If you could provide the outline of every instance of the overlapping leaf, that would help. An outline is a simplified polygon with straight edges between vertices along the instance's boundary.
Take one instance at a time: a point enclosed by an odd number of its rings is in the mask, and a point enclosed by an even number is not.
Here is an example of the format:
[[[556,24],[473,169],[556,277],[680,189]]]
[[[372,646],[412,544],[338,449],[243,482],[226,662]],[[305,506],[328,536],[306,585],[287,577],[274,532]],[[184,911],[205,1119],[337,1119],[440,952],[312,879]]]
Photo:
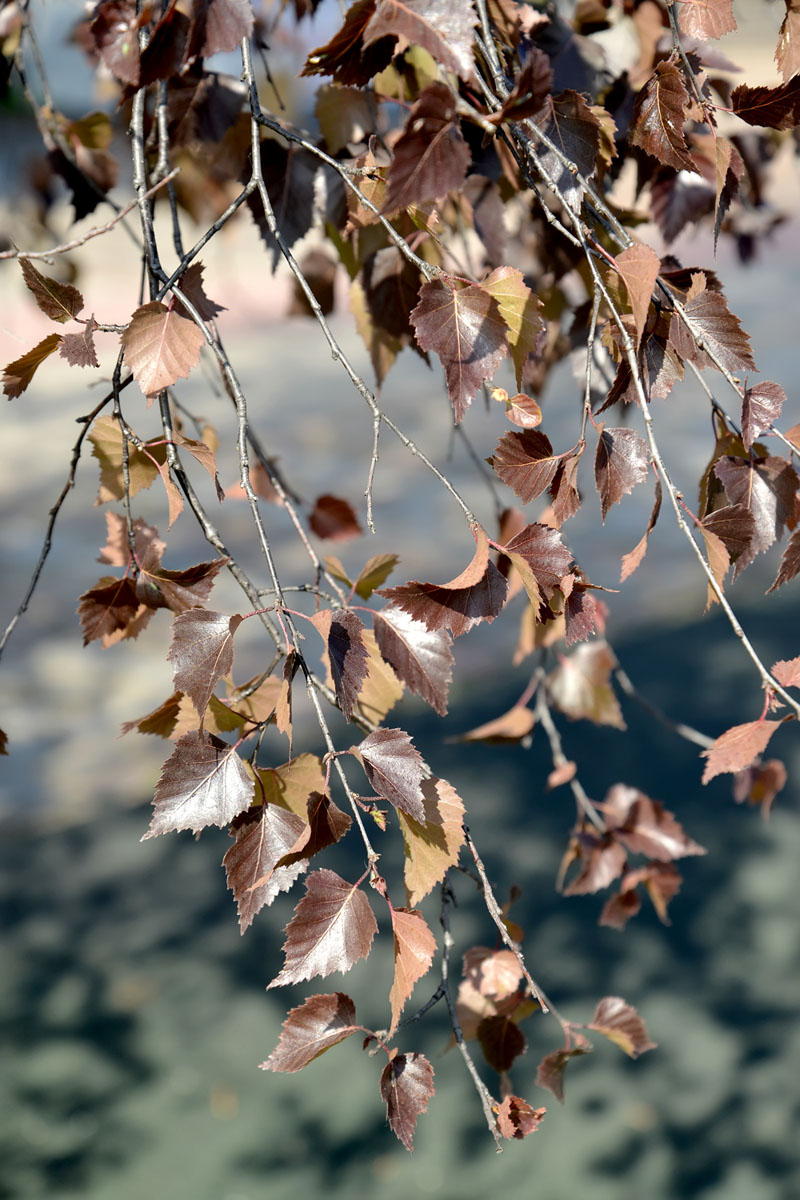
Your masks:
[[[136,583],[136,594],[140,601],[151,608],[167,608],[177,613],[202,605],[209,595],[219,572],[226,563],[226,559],[218,559],[211,562],[200,563],[180,571],[169,570],[162,567],[159,544],[151,542],[148,546]]]
[[[242,620],[241,615],[229,616],[203,609],[190,609],[175,615],[172,642],[167,657],[173,666],[175,688],[189,694],[201,718],[219,680],[231,672],[234,660],[233,637]]]
[[[334,971],[346,972],[360,959],[368,955],[377,927],[372,910],[366,897],[357,885],[352,885],[330,869],[322,868],[311,874],[306,883],[306,894],[296,907],[295,914],[286,929],[285,966],[267,987],[272,988],[300,982],[318,975],[326,976]]]
[[[685,170],[696,173],[698,169],[689,153],[683,128],[689,101],[689,96],[680,72],[673,62],[667,60],[657,64],[653,74],[636,97],[633,120],[629,134],[631,144],[639,147],[661,163],[678,171]]]
[[[572,171],[564,165],[563,159],[574,165],[584,178],[588,178],[594,173],[600,144],[600,122],[583,97],[577,92],[567,89],[559,94],[558,98],[548,97],[534,121],[560,152],[560,158],[549,148],[537,147],[537,155],[544,171],[573,210],[579,211],[582,202],[583,186]]]
[[[357,1025],[355,1007],[349,996],[340,992],[330,994],[320,994],[311,997],[298,1007],[291,1009],[284,1023],[278,1044],[266,1061],[260,1064],[261,1069],[284,1072],[294,1072],[302,1069],[327,1050],[363,1028]]]
[[[421,756],[414,746],[409,735],[404,730],[379,728],[368,735],[357,747],[369,782],[376,792],[402,812],[420,822],[425,820],[424,798],[421,785],[425,775],[425,765]]]
[[[357,615],[350,610],[342,610],[332,616],[327,642],[330,667],[338,703],[346,720],[350,721],[367,669],[367,652],[363,639],[363,627]]]
[[[295,881],[307,869],[308,859],[301,859],[291,865],[276,865],[291,850],[307,827],[303,818],[275,804],[265,802],[235,820],[230,830],[236,841],[227,851],[223,859],[227,882],[237,904],[240,931],[244,933],[260,910],[271,903],[279,893],[289,890]]]
[[[786,395],[783,389],[776,383],[765,381],[745,389],[742,407],[742,439],[746,450],[750,451],[754,442],[760,434],[769,430],[771,426],[779,420],[783,405],[786,401]]]
[[[387,1117],[392,1130],[409,1151],[413,1151],[413,1137],[415,1125],[420,1114],[427,1110],[428,1103],[435,1090],[433,1081],[434,1071],[427,1058],[419,1053],[397,1054],[383,1069],[380,1080],[380,1091],[387,1108]]]
[[[773,591],[795,577],[800,571],[800,528],[793,533],[787,545],[782,557],[778,573],[774,582],[768,590]]]
[[[188,829],[196,833],[208,825],[225,826],[247,808],[253,798],[254,782],[234,747],[200,730],[183,735],[163,768],[155,791],[153,815],[149,829],[142,840],[172,831]]]
[[[376,9],[364,33],[364,44],[368,47],[377,40],[391,34],[402,38],[410,43],[420,45],[431,54],[436,62],[468,82],[474,75],[473,31],[477,21],[472,0],[462,0],[455,4],[450,0],[377,0]]]
[[[515,268],[503,266],[497,268],[481,282],[480,286],[496,300],[500,315],[506,326],[506,337],[515,367],[517,386],[521,388],[523,367],[529,355],[535,348],[543,326],[540,314],[541,304],[524,282],[523,273]]]
[[[385,211],[390,213],[446,195],[463,184],[471,159],[470,151],[457,123],[453,93],[444,83],[434,83],[424,90],[412,108],[403,132],[394,147],[393,157],[389,172]]]
[[[510,431],[501,438],[491,458],[491,465],[498,476],[507,484],[524,503],[528,503],[539,496],[553,484],[558,470],[562,463],[562,456],[554,453],[548,437],[539,430],[526,430],[520,433]]]
[[[71,366],[88,367],[99,367],[93,335],[97,325],[93,318],[89,318],[79,333],[66,334],[62,335],[59,351],[60,356],[66,359]]]
[[[443,879],[448,869],[456,863],[464,840],[463,829],[464,805],[454,788],[443,779],[429,778],[421,782],[424,813],[423,821],[418,821],[399,810],[398,817],[405,844],[405,881],[408,906],[416,905]]]
[[[600,1033],[622,1049],[626,1054],[635,1059],[647,1051],[656,1048],[656,1044],[650,1040],[644,1022],[633,1006],[627,1004],[622,998],[610,996],[602,999],[598,1004],[592,1021],[587,1027]]]
[[[442,361],[456,424],[462,420],[477,390],[484,381],[491,378],[508,349],[505,321],[495,298],[482,285],[464,284],[445,275],[424,283],[420,291],[418,304],[409,316],[415,329],[417,342],[423,350],[435,352]]]
[[[449,629],[454,637],[461,636],[483,620],[491,622],[501,611],[506,598],[507,582],[489,558],[489,545],[487,535],[479,527],[475,531],[477,546],[471,563],[459,576],[444,585],[416,581],[397,587],[382,590],[378,593],[433,631]]]
[[[344,24],[328,43],[315,49],[309,54],[301,74],[306,76],[315,74],[330,75],[340,83],[360,87],[366,84],[389,64],[394,53],[398,31],[389,28],[384,36],[370,39],[367,45],[364,40],[365,30],[375,14],[377,0],[356,0],[347,11]]]
[[[700,273],[692,287],[685,308],[685,312],[703,345],[704,349],[715,355],[723,367],[731,371],[757,371],[751,350],[749,337],[742,329],[738,318],[731,313],[721,292],[707,288],[704,274]],[[704,366],[708,361],[701,351],[698,360]]]
[[[121,339],[125,352],[125,359],[145,395],[151,400],[161,391],[172,386],[178,379],[188,376],[199,359],[204,340],[203,333],[193,321],[180,314],[175,307],[171,308],[158,301],[152,301],[139,307],[134,313]]]
[[[599,436],[595,460],[595,482],[601,501],[602,517],[604,521],[611,507],[632,491],[635,486],[647,477],[650,457],[648,447],[644,440],[636,431],[626,427],[618,428],[603,428]]]
[[[511,1094],[504,1098],[497,1112],[497,1130],[505,1138],[521,1139],[537,1131],[546,1112],[546,1108],[542,1107],[534,1109],[529,1103],[517,1096]]]
[[[641,340],[650,307],[653,292],[661,267],[660,259],[653,249],[642,243],[638,243],[617,254],[615,261],[617,270],[625,283],[634,318],[637,345]]]
[[[452,675],[453,659],[450,636],[444,630],[429,630],[424,623],[415,619],[398,607],[389,606],[373,616],[373,628],[376,641],[382,655],[412,692],[420,696],[441,716],[446,715],[448,691]]]
[[[618,840],[632,852],[642,854],[657,861],[666,862],[685,856],[706,854],[706,850],[688,837],[676,818],[658,802],[652,800],[639,790],[618,783],[610,789],[601,808],[608,828]]]
[[[739,85],[733,91],[731,97],[731,106],[737,116],[751,126],[760,126],[780,130],[788,130],[797,127],[800,122],[800,76],[795,76],[776,87]]]
[[[718,774],[727,773],[735,773],[748,767],[763,753],[776,730],[782,722],[768,719],[761,719],[732,727],[725,732],[706,750],[701,753],[707,759],[702,778],[702,784],[707,783]]]
[[[656,477],[654,502],[646,531],[633,550],[622,557],[620,581],[623,582],[632,575],[644,559],[646,552],[650,535],[655,527],[660,511],[662,500],[662,490],[660,478]]]
[[[776,456],[749,460],[726,455],[715,462],[714,473],[723,484],[731,506],[741,506],[753,515],[754,533],[749,545],[741,554],[737,561],[739,570],[744,569],[758,553],[768,549],[794,518],[795,495],[800,484],[797,473],[788,461]]]

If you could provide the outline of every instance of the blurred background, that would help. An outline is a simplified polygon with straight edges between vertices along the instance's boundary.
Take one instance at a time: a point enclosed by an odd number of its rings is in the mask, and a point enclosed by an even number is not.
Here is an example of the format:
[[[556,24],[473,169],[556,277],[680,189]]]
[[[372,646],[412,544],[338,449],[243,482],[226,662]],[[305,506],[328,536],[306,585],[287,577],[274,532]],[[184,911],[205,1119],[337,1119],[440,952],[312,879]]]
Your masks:
[[[499,896],[523,888],[512,916],[524,927],[531,970],[564,1013],[587,1022],[600,996],[618,993],[638,1007],[658,1048],[634,1064],[606,1042],[568,1068],[565,1107],[534,1085],[536,1063],[559,1044],[558,1027],[541,1016],[527,1022],[528,1052],[512,1071],[515,1089],[548,1112],[540,1132],[498,1157],[441,1013],[406,1035],[403,1048],[423,1050],[434,1064],[437,1091],[408,1156],[388,1129],[378,1091],[379,1063],[363,1054],[354,1038],[292,1077],[257,1070],[274,1046],[287,1008],[315,990],[345,989],[366,1023],[383,1024],[392,964],[378,948],[350,974],[276,996],[264,990],[281,963],[282,930],[297,898],[281,896],[242,938],[220,864],[229,837],[215,829],[140,842],[166,743],[132,734],[117,741],[120,723],[141,716],[170,694],[169,620],[158,613],[141,643],[82,648],[74,606],[105,569],[94,561],[106,535],[95,461],[86,454],[61,518],[39,590],[4,657],[0,724],[10,737],[10,757],[0,760],[0,1015],[7,1039],[0,1085],[0,1198],[282,1200],[302,1194],[340,1197],[375,1187],[386,1200],[534,1189],[542,1199],[781,1200],[800,1194],[797,1124],[800,1113],[800,905],[797,898],[799,752],[793,727],[780,731],[769,749],[786,760],[790,779],[767,824],[755,810],[735,807],[726,777],[701,788],[698,751],[625,703],[626,733],[562,721],[565,749],[593,797],[624,781],[661,800],[710,854],[686,861],[668,929],[646,907],[623,934],[596,926],[602,898],[559,898],[553,884],[574,813],[569,792],[542,790],[551,763],[541,732],[530,748],[454,745],[446,739],[501,714],[523,690],[528,673],[508,667],[518,631],[514,613],[458,642],[450,715],[445,723],[411,698],[391,717],[461,794]],[[207,292],[226,308],[219,327],[247,392],[255,427],[305,501],[331,490],[361,507],[372,432],[368,414],[305,318],[287,318],[291,288],[280,271],[273,278],[248,217],[213,241],[205,255]],[[761,712],[757,678],[718,614],[702,617],[706,590],[665,510],[640,570],[610,602],[609,638],[625,670],[645,697],[712,736]],[[63,485],[77,425],[107,385],[51,359],[1,417],[0,621],[11,619],[38,555],[48,511]],[[397,578],[448,578],[465,566],[472,546],[452,505],[399,445],[384,437],[375,495],[378,536],[333,548],[352,572],[380,550],[401,554]],[[779,227],[744,269],[723,240],[716,262],[732,310],[751,334],[762,377],[780,382],[790,398],[784,425],[800,421],[797,386],[798,224],[792,219]],[[462,438],[453,439],[440,376],[405,351],[387,380],[381,402],[490,521],[491,502]],[[583,463],[584,509],[565,529],[566,541],[592,580],[616,587],[620,556],[633,548],[647,524],[652,494],[643,486],[614,509],[600,539],[589,464]],[[773,552],[747,571],[730,595],[766,664],[800,654],[795,582],[764,601],[778,562]],[[118,234],[90,242],[76,258],[88,310],[107,323],[128,319],[138,263],[134,246]],[[686,384],[654,413],[666,459],[689,495],[713,444],[706,400]],[[77,50],[63,47],[76,6],[41,2],[45,50],[58,103],[71,118],[108,101],[85,92]],[[36,135],[13,94],[0,111],[0,203],[6,230],[24,221],[17,181],[36,156]],[[748,65],[748,82],[774,81],[771,54],[782,6],[736,4],[742,30],[724,41],[724,52]],[[2,263],[1,361],[7,363],[50,331],[9,263]],[[566,363],[545,395],[543,427],[559,450],[573,443],[580,387]],[[180,398],[229,439],[233,422],[209,372],[197,371]],[[457,880],[456,951],[494,937],[467,880]],[[505,430],[502,416],[478,400],[464,423],[475,455],[485,457]],[[245,508],[230,499],[214,511],[227,542],[257,571]],[[305,567],[283,511],[266,512],[283,577],[305,577]],[[186,513],[172,534],[166,565],[179,568],[209,556]],[[359,369],[372,376],[342,293],[333,327]],[[673,248],[685,264],[713,265],[711,240],[696,230]],[[137,499],[137,514],[166,529],[166,508],[157,485]],[[796,168],[788,155],[771,203],[787,207],[797,194]],[[256,638],[236,646],[242,679],[258,670],[264,647]],[[308,43],[324,42],[339,15],[329,2],[307,30]],[[298,702],[296,747],[319,752],[318,735]],[[215,609],[241,611],[240,594],[222,578],[211,595]],[[434,517],[452,536],[417,546],[413,530]],[[100,375],[108,379],[117,339],[102,337]],[[236,482],[235,457],[220,453],[222,486]],[[134,425],[146,437],[157,427],[142,405]],[[435,968],[410,1002],[423,1002],[436,985]],[[435,898],[422,905],[432,927],[439,918]]]

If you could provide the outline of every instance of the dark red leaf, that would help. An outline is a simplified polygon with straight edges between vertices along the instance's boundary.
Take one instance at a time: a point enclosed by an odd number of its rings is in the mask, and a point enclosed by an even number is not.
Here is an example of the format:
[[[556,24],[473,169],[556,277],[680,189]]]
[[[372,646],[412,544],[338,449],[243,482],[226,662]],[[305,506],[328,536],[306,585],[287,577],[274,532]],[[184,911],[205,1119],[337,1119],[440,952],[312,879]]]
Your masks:
[[[254,17],[251,0],[194,0],[192,7],[192,21],[189,56],[210,57],[215,54],[238,50],[243,38],[248,37],[253,29]]]
[[[180,278],[178,284],[180,291],[193,305],[204,320],[211,321],[222,312],[225,311],[225,307],[218,304],[208,298],[204,289],[203,278],[204,266],[200,261],[196,261],[191,264]],[[181,308],[179,300],[177,308]]]
[[[234,658],[233,637],[242,620],[241,615],[229,616],[203,609],[190,609],[175,615],[172,640],[167,658],[173,665],[174,687],[190,696],[201,718],[204,713],[218,681],[232,670]]]
[[[414,747],[408,734],[402,730],[379,728],[368,735],[357,747],[362,759],[367,778],[377,794],[390,802],[398,809],[419,822],[426,820],[421,784],[425,776],[425,764],[420,754]]]
[[[701,753],[707,760],[702,779],[704,785],[717,775],[723,773],[734,773],[749,767],[764,751],[772,736],[782,722],[775,720],[762,719],[729,728],[706,750]]]
[[[242,933],[250,926],[256,914],[266,905],[270,905],[279,893],[289,890],[297,878],[307,869],[308,859],[303,858],[290,865],[277,866],[281,859],[290,852],[307,827],[302,817],[275,804],[265,802],[236,819],[231,828],[231,833],[236,839],[223,858],[228,887],[233,893],[238,909],[239,926]]]
[[[181,612],[199,606],[208,598],[218,573],[226,563],[227,559],[218,559],[211,562],[201,563],[180,571],[167,570],[160,565],[161,552],[159,548],[163,543],[151,542],[148,546],[136,584],[136,594],[140,602],[151,608],[168,608],[175,612]]]
[[[102,577],[96,585],[81,596],[77,611],[82,625],[84,646],[94,640],[107,638],[118,630],[126,629],[138,613],[140,601],[137,597],[134,585],[130,578],[117,579],[112,577]]]
[[[563,523],[578,512],[581,502],[576,480],[579,461],[586,443],[581,442],[576,448],[561,456],[558,468],[549,488],[549,492],[552,500],[553,523],[560,528]]]
[[[697,173],[698,169],[689,153],[683,128],[689,101],[689,96],[681,73],[672,61],[667,60],[657,64],[653,74],[637,95],[629,138],[630,143],[641,148],[664,165],[672,167],[677,171],[686,170]]]
[[[745,459],[733,457],[722,457],[715,463],[714,472],[723,485],[732,506],[741,505],[752,514],[755,524],[754,534],[748,548],[742,552],[737,561],[737,570],[743,569],[752,561],[756,554],[769,548],[794,518],[796,493],[800,484],[800,478],[791,463],[777,456],[770,456],[763,459]]]
[[[571,553],[563,543],[559,531],[543,524],[534,523],[527,526],[508,541],[502,551],[508,556],[520,575],[532,604],[536,606],[543,600],[549,600],[568,572],[573,561]]]
[[[328,638],[328,653],[337,701],[346,720],[350,721],[367,671],[367,652],[363,639],[363,625],[355,613],[347,609],[335,613],[331,620]]]
[[[321,793],[314,791],[307,799],[307,824],[302,835],[291,848],[279,861],[280,870],[302,860],[307,864],[309,859],[341,840],[350,828],[352,821],[333,801]]]
[[[545,434],[537,430],[527,430],[521,433],[509,432],[500,439],[491,459],[491,465],[496,473],[515,493],[524,503],[528,503],[542,494],[551,485],[562,462],[562,456],[554,454],[549,440]]]
[[[595,482],[601,501],[602,517],[604,521],[611,507],[647,477],[650,457],[647,445],[640,435],[630,428],[603,428],[599,437],[595,460]]]
[[[704,216],[714,210],[715,196],[714,189],[698,176],[688,176],[682,171],[678,172],[668,167],[658,171],[651,183],[651,204],[653,217],[665,241],[671,244],[687,226],[696,224]]]
[[[658,802],[652,800],[639,790],[618,783],[610,789],[603,804],[598,806],[605,816],[606,825],[616,838],[632,852],[642,854],[661,862],[667,862],[684,856],[705,854],[706,850],[688,837],[673,815]]]
[[[413,1135],[418,1116],[427,1109],[430,1098],[434,1093],[433,1069],[425,1056],[419,1053],[397,1054],[382,1071],[380,1081],[381,1096],[387,1107],[387,1118],[392,1130],[409,1151],[413,1151]]]
[[[714,354],[723,367],[731,371],[753,371],[757,369],[751,352],[749,336],[742,330],[738,317],[731,313],[721,292],[709,289],[706,285],[705,275],[701,272],[695,279],[685,307],[685,311],[704,349]],[[701,366],[707,364],[709,360],[701,352],[698,361]]]
[[[326,976],[335,971],[346,972],[360,959],[368,955],[377,927],[372,910],[366,897],[359,887],[351,884],[329,869],[320,869],[311,874],[306,881],[306,894],[296,907],[295,914],[286,929],[285,966],[267,988],[297,983],[317,975]]]
[[[284,1072],[294,1072],[302,1069],[327,1050],[363,1028],[355,1024],[356,1016],[354,1002],[345,994],[337,992],[332,994],[321,994],[310,997],[301,1006],[291,1009],[284,1024],[278,1044],[268,1059],[259,1065],[261,1069]]]
[[[431,631],[449,629],[455,637],[461,636],[482,620],[492,621],[501,611],[506,598],[508,583],[489,558],[488,537],[482,529],[478,528],[474,531],[477,544],[475,555],[466,570],[447,584],[436,584],[414,581],[399,587],[380,590],[380,594],[421,622]]]
[[[91,28],[91,34],[96,48],[105,65],[120,81],[133,87],[138,87],[140,70],[139,29],[142,19],[137,13],[137,7],[132,0],[105,0],[95,8]]]
[[[535,1109],[522,1099],[514,1095],[508,1095],[502,1102],[497,1113],[497,1130],[505,1138],[521,1139],[537,1131],[546,1112],[546,1108],[542,1107]]]
[[[731,106],[736,115],[751,126],[760,126],[780,130],[794,129],[800,122],[800,77],[796,76],[776,87],[738,85],[733,91],[731,97]]]
[[[375,13],[376,0],[357,0],[348,9],[343,26],[328,43],[311,51],[300,75],[309,76],[315,74],[330,75],[341,84],[362,87],[389,64],[394,54],[398,31],[390,29],[385,36],[370,41],[369,45],[364,44],[364,31]]]
[[[39,309],[53,321],[64,323],[76,317],[84,308],[84,299],[79,290],[69,283],[62,283],[39,272],[32,262],[24,258],[19,261],[25,283],[34,298]]]
[[[451,638],[446,631],[429,630],[424,624],[395,606],[390,606],[373,615],[373,630],[382,657],[391,665],[402,682],[429,704],[443,717],[447,711],[447,699],[454,661],[451,649]]]
[[[736,564],[734,578],[744,566],[751,562],[757,551],[757,532],[754,512],[742,504],[733,504],[717,509],[707,515],[701,522],[701,529],[706,538],[710,560],[714,556],[707,536],[709,532],[721,541],[730,563]],[[723,578],[727,567],[727,563],[722,573]],[[720,585],[723,579],[717,578]]]
[[[494,122],[505,120],[519,121],[537,114],[551,90],[553,81],[553,73],[549,57],[534,44],[531,48],[520,73],[500,112],[489,118]]]
[[[620,997],[605,997],[598,1004],[592,1021],[587,1027],[600,1033],[616,1044],[633,1059],[658,1045],[649,1040],[645,1024],[633,1006],[629,1005]]]
[[[93,318],[90,318],[79,333],[62,335],[61,343],[59,351],[60,356],[64,358],[73,366],[97,368],[99,366],[93,337],[93,333],[97,326]]]
[[[742,438],[745,448],[749,451],[752,447],[753,443],[761,433],[766,432],[780,417],[783,405],[786,401],[786,395],[783,389],[776,383],[764,381],[751,388],[745,388],[742,410]]]
[[[564,1103],[564,1076],[566,1068],[572,1058],[582,1056],[591,1052],[593,1048],[587,1039],[582,1039],[582,1043],[568,1050],[563,1049],[552,1053],[544,1057],[539,1064],[537,1071],[536,1083],[540,1086],[544,1087],[551,1091],[560,1103]]]
[[[360,536],[363,532],[352,506],[345,500],[330,494],[326,494],[317,498],[314,508],[309,519],[310,528],[320,538],[335,541],[344,541]]]
[[[468,81],[474,76],[474,61],[472,45],[474,27],[477,22],[472,0],[462,0],[455,4],[450,0],[377,0],[376,11],[364,33],[364,44],[369,46],[378,39],[390,34],[404,38],[410,43],[420,45],[429,52],[437,63]]]
[[[525,1053],[527,1046],[526,1040],[518,1025],[508,1015],[495,1015],[481,1019],[477,1029],[477,1038],[481,1045],[486,1062],[498,1072],[508,1071],[517,1057]]]
[[[587,640],[591,636],[604,633],[607,613],[607,607],[593,597],[591,590],[581,582],[575,582],[568,596],[564,607],[565,625],[565,643],[568,648],[578,642]]]
[[[254,789],[254,781],[233,747],[218,738],[199,730],[182,735],[164,766],[155,792],[154,812],[149,829],[142,841],[167,832],[188,829],[196,833],[208,825],[225,826],[250,805]]]
[[[419,302],[409,317],[415,329],[417,342],[424,351],[434,350],[443,364],[456,423],[461,421],[480,385],[492,376],[508,350],[506,327],[496,299],[479,285],[464,284],[443,274],[421,286]]]
[[[800,528],[794,532],[788,543],[782,557],[780,567],[775,580],[768,591],[773,591],[795,577],[800,571]]]
[[[471,160],[470,151],[457,123],[453,93],[445,84],[435,83],[424,89],[412,108],[402,134],[394,146],[392,162],[388,174],[388,188],[384,211],[389,213],[441,197],[462,186]]]
[[[541,110],[535,118],[535,122],[566,159],[577,167],[582,177],[587,178],[594,173],[600,141],[600,122],[579,92],[566,89],[557,98],[547,97]],[[578,212],[582,203],[583,187],[572,171],[568,169],[552,150],[538,145],[537,154],[544,171],[553,181],[560,194],[571,208]]]

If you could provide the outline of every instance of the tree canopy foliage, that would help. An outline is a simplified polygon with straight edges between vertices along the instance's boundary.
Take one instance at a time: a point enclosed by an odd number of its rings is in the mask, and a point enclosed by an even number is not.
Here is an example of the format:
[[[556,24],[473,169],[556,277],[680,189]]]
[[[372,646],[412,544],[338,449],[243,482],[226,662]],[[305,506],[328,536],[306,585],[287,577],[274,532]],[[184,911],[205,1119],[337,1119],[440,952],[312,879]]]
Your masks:
[[[247,0],[103,0],[73,29],[90,73],[103,78],[114,102],[72,120],[53,105],[31,8],[20,0],[0,7],[0,79],[30,104],[45,150],[35,182],[42,200],[35,244],[3,248],[3,272],[20,272],[32,306],[59,327],[3,367],[3,394],[17,404],[36,404],[37,370],[51,355],[107,383],[81,424],[27,589],[1,640],[4,648],[33,596],[79,465],[99,472],[97,504],[107,506],[102,575],[77,600],[84,642],[114,647],[142,636],[159,608],[170,614],[172,694],[122,729],[168,743],[145,838],[218,825],[231,834],[223,863],[243,934],[281,892],[300,892],[269,988],[313,984],[303,1002],[290,1009],[265,1070],[294,1073],[354,1034],[383,1059],[375,1081],[392,1129],[407,1149],[434,1093],[434,1067],[412,1044],[416,1022],[441,1002],[497,1147],[547,1126],[519,1060],[547,1021],[560,1027],[560,1044],[545,1042],[534,1082],[563,1101],[566,1071],[602,1035],[633,1058],[653,1048],[643,1017],[622,997],[601,996],[589,1022],[561,1014],[525,960],[525,935],[494,891],[456,788],[427,762],[392,713],[406,690],[446,718],[457,639],[494,620],[519,623],[513,663],[497,658],[497,674],[526,671],[516,703],[463,740],[550,745],[552,772],[536,786],[571,793],[576,809],[556,884],[565,896],[603,893],[599,923],[622,930],[648,900],[663,923],[682,880],[677,860],[707,853],[662,803],[626,780],[596,799],[561,746],[562,719],[626,728],[619,696],[638,697],[605,635],[615,596],[641,566],[663,507],[677,524],[712,604],[722,608],[763,711],[717,736],[674,724],[700,751],[697,786],[730,774],[735,798],[768,810],[787,779],[781,760],[765,757],[780,726],[800,716],[800,658],[762,663],[730,603],[729,584],[780,541],[772,592],[800,573],[800,431],[781,383],[758,379],[757,350],[729,304],[713,262],[684,264],[671,249],[686,227],[702,222],[746,259],[782,215],[765,199],[778,159],[796,152],[800,110],[800,10],[789,0],[776,36],[776,80],[768,86],[737,82],[717,40],[737,28],[733,0],[590,0],[548,5],[502,0],[357,0],[342,14],[316,0],[253,5]],[[326,492],[303,504],[261,438],[258,414],[225,347],[225,313],[204,270],[203,249],[233,221],[255,221],[265,252],[258,270],[290,271],[299,309],[361,398],[373,439],[359,502]],[[444,583],[403,562],[376,522],[372,498],[383,438],[394,438],[452,499],[453,526],[414,529],[412,545],[463,536],[464,570]],[[381,387],[404,349],[440,372],[453,425],[476,442],[472,457],[490,485],[477,513],[434,457],[381,407]],[[691,499],[679,490],[659,433],[663,412],[686,377],[699,380],[709,408],[707,463]],[[106,323],[81,283],[81,248],[127,229],[141,248],[142,278],[121,279],[131,306],[124,325]],[[645,491],[639,543],[593,582],[569,549],[569,521],[588,506],[602,529],[615,506]],[[348,993],[316,990],[328,975],[356,970],[378,939],[391,938],[394,966],[383,1029],[365,1028]],[[258,570],[219,531],[215,509],[234,502],[219,481],[216,456],[222,437],[234,441]],[[578,350],[584,355],[572,444],[553,443],[547,433],[547,390],[556,366]],[[456,964],[451,929],[456,891],[480,896],[490,945],[474,945]],[[375,380],[361,376],[328,321],[342,280]],[[290,580],[276,566],[271,528],[278,508],[291,520],[308,567]],[[230,429],[216,430],[195,415],[205,361],[231,404]],[[285,107],[275,80],[279,69],[314,81],[313,115]],[[479,396],[502,411],[508,426],[494,445],[472,423]],[[346,879],[322,857],[342,840],[360,845],[361,871]],[[168,539],[137,512],[137,496],[161,487]],[[225,570],[242,590],[241,612],[216,611],[211,592]],[[182,561],[181,529],[194,518],[208,545],[207,562]],[[294,736],[293,699],[305,694],[319,734],[306,745]],[[66,243],[54,235],[52,207],[66,195],[79,227]],[[237,637],[245,623],[262,627],[262,654],[237,662]],[[328,12],[331,36],[312,48],[307,30],[318,9]],[[356,571],[328,550],[359,537]],[[417,983],[438,972],[428,999],[414,1011],[409,1003]],[[403,844],[402,871],[384,869],[389,844]],[[283,757],[263,750],[270,726],[283,738]],[[219,54],[236,55],[236,75],[219,70]],[[548,990],[558,988],[558,964],[546,964]]]

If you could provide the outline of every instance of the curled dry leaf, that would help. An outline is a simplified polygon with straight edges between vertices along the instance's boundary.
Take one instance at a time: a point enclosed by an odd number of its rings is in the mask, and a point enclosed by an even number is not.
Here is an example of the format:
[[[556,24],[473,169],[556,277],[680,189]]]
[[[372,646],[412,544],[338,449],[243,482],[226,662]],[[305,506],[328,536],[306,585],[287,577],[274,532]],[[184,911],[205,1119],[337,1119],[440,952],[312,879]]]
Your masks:
[[[4,394],[10,399],[16,398],[26,390],[39,366],[49,357],[62,342],[62,335],[53,333],[46,337],[29,351],[4,367],[2,379]]]
[[[549,1089],[562,1105],[564,1101],[564,1077],[567,1066],[572,1059],[592,1052],[593,1048],[588,1040],[579,1035],[581,1040],[570,1049],[564,1049],[556,1051],[544,1057],[539,1064],[537,1070],[536,1083],[540,1086]]]
[[[452,0],[377,0],[375,11],[364,32],[364,43],[366,48],[387,35],[400,36],[409,43],[419,45],[428,51],[437,63],[470,82],[474,72],[473,44],[476,15],[472,0],[453,5]]]
[[[629,1005],[620,997],[605,997],[598,1004],[592,1020],[588,1028],[600,1033],[620,1047],[629,1057],[635,1058],[658,1045],[649,1039],[645,1024],[633,1006]]]
[[[521,1098],[514,1095],[507,1095],[497,1111],[497,1129],[504,1138],[510,1138],[521,1139],[537,1131],[546,1112],[546,1107],[534,1108]]]
[[[516,705],[505,713],[491,721],[458,736],[454,741],[463,742],[483,742],[487,744],[499,744],[518,743],[529,736],[535,726],[535,713],[525,706]]]

